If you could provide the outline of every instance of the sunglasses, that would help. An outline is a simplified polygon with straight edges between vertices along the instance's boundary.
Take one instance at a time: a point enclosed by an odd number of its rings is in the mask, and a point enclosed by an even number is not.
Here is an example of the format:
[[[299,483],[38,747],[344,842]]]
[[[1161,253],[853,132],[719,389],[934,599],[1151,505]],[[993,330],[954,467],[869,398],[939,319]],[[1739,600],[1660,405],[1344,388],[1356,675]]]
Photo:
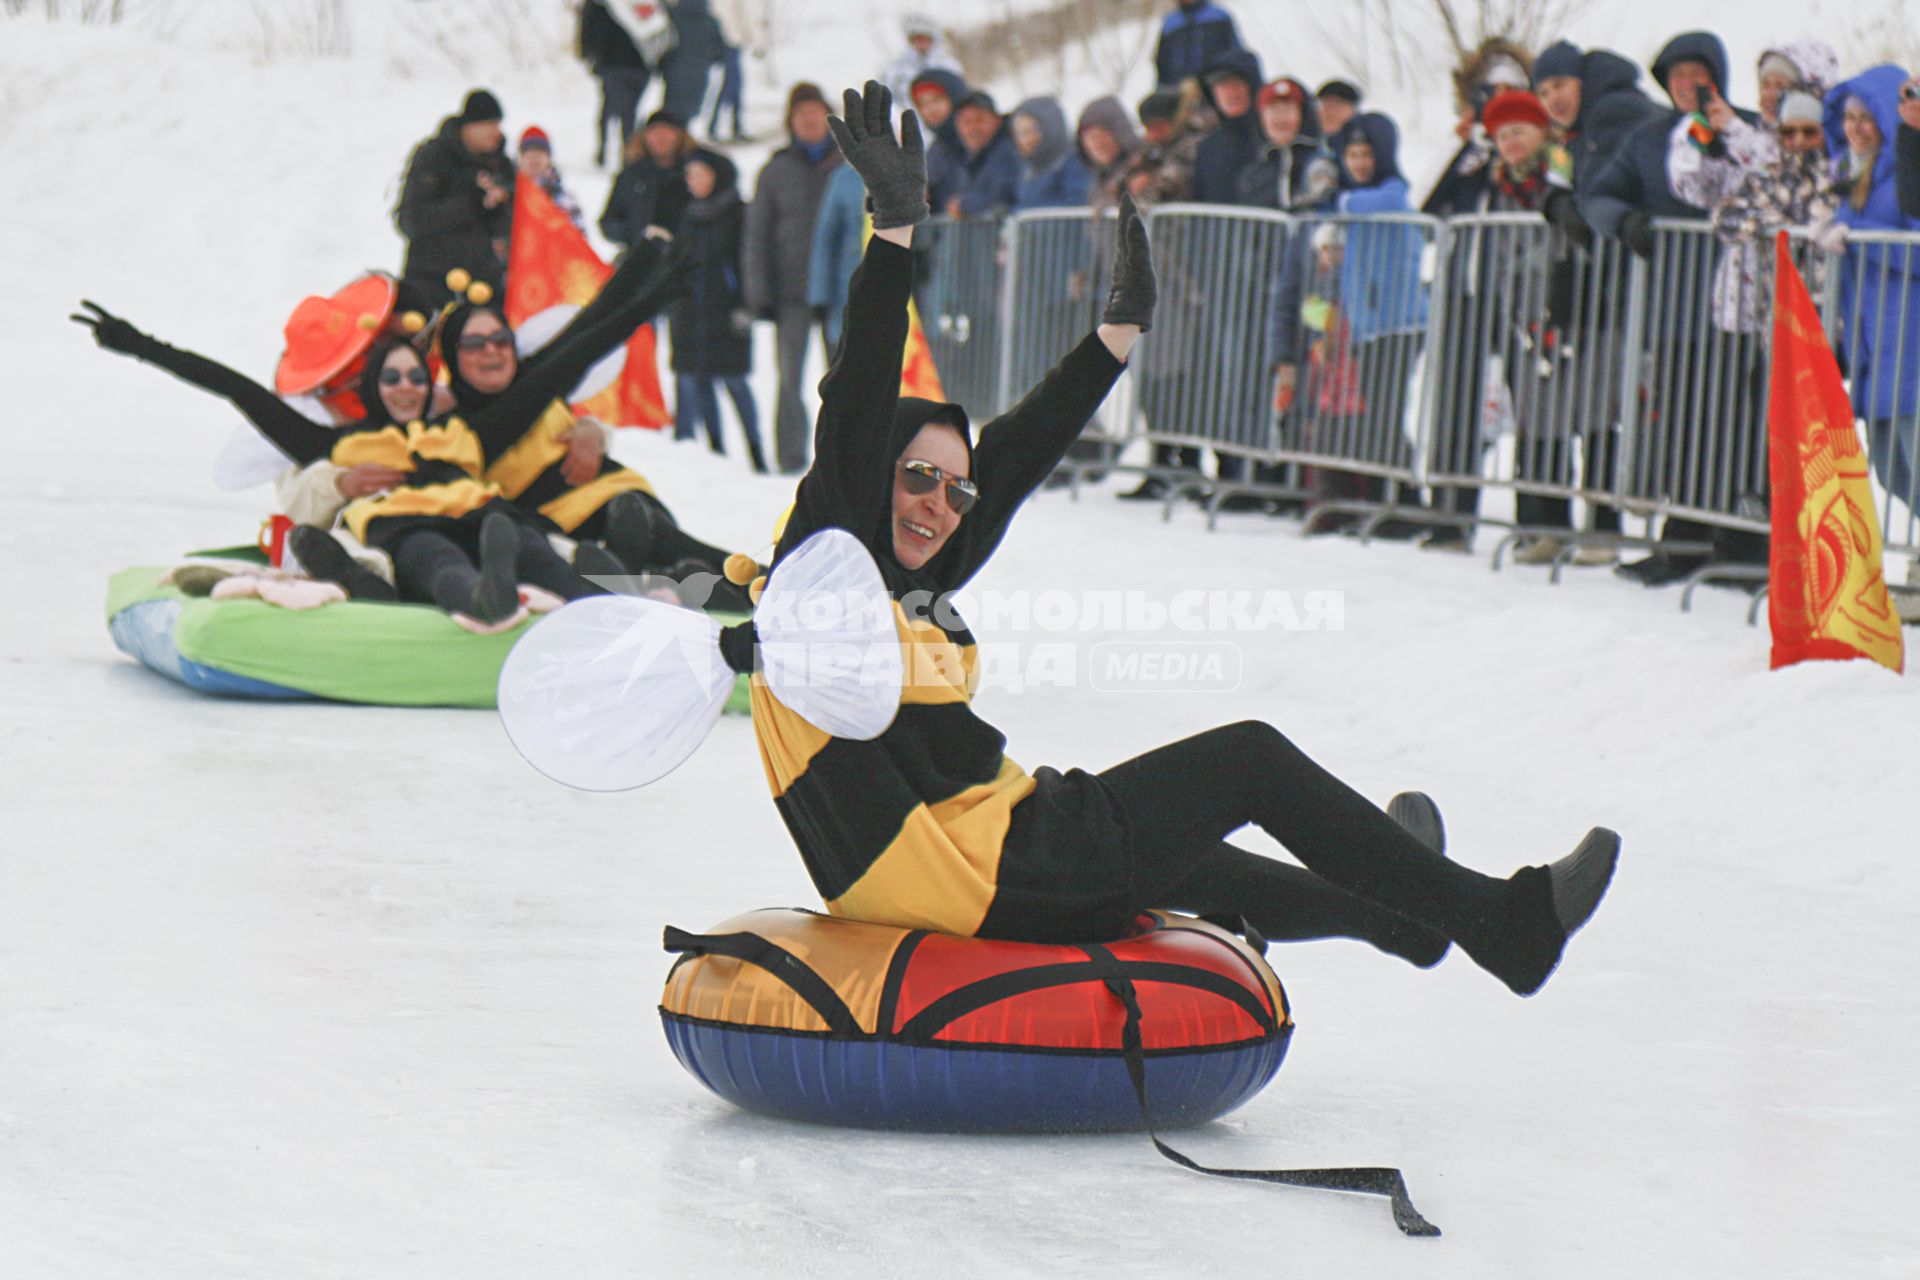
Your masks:
[[[900,463],[902,482],[907,492],[915,496],[922,496],[933,492],[944,484],[947,503],[956,514],[964,516],[972,509],[979,497],[978,487],[966,478],[951,476],[932,464],[918,460],[907,460]]]
[[[1781,139],[1805,139],[1820,140],[1823,135],[1822,129],[1816,125],[1782,125],[1778,131]]]
[[[490,345],[505,350],[514,344],[514,335],[510,330],[500,329],[487,334],[466,334],[461,336],[456,345],[458,350],[465,352],[478,352]]]
[[[426,368],[417,365],[407,369],[389,368],[382,369],[379,375],[379,384],[388,387],[398,387],[404,382],[421,388],[429,384],[430,376]]]

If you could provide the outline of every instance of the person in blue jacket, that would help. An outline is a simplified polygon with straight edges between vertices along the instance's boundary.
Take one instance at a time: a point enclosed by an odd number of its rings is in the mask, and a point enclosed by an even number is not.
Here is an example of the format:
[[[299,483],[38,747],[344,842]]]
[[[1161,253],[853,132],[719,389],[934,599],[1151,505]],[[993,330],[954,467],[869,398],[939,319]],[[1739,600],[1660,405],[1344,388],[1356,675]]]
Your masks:
[[[1015,209],[1080,207],[1086,203],[1091,178],[1069,134],[1066,118],[1058,99],[1051,97],[1033,97],[1019,104],[1012,118],[1012,135],[1022,161],[1022,173],[1016,190]]]
[[[1915,467],[1920,448],[1920,258],[1908,246],[1853,244],[1847,249],[1840,291],[1841,366],[1849,376],[1854,412],[1868,424],[1871,462],[1880,482],[1911,509],[1920,505]],[[1900,94],[1909,74],[1899,66],[1884,63],[1834,87],[1826,99],[1824,125],[1841,202],[1835,219],[1852,231],[1920,231],[1920,219],[1903,212],[1898,192],[1903,175],[1912,184],[1914,162],[1899,155],[1895,143],[1901,129]]]
[[[829,352],[838,346],[841,335],[849,283],[864,250],[866,188],[852,166],[837,166],[829,180],[815,223],[808,279],[808,302],[820,320]]]
[[[1155,63],[1158,89],[1177,90],[1183,81],[1200,75],[1220,55],[1242,47],[1240,37],[1230,15],[1220,7],[1205,0],[1178,0],[1176,8],[1165,17],[1156,46]]]

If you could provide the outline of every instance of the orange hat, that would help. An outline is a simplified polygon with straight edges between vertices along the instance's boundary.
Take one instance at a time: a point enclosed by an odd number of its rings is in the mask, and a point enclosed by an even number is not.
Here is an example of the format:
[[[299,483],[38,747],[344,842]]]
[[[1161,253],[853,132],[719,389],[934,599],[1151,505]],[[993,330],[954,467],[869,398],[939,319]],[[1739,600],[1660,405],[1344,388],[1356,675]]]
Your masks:
[[[300,301],[284,327],[285,347],[275,374],[275,390],[282,395],[309,394],[352,375],[355,367],[392,318],[398,295],[398,282],[388,274],[375,272],[359,278],[330,297],[310,296]]]

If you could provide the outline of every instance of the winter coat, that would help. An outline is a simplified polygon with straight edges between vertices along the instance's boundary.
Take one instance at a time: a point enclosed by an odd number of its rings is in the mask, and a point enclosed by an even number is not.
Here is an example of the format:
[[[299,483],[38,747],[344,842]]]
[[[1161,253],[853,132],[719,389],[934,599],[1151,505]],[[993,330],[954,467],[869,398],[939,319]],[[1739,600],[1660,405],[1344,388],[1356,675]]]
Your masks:
[[[963,68],[945,47],[942,38],[936,35],[931,49],[924,57],[910,47],[889,61],[883,69],[879,78],[891,91],[897,111],[911,106],[911,86],[916,80],[933,71],[947,72],[958,82]],[[964,92],[963,88],[954,93],[953,100],[957,103]]]
[[[1068,131],[1065,116],[1057,98],[1037,97],[1022,102],[1015,110],[1014,116],[1028,116],[1039,127],[1041,138],[1033,153],[1022,158],[1022,171],[1016,190],[1014,209],[1077,207],[1086,204],[1091,178]]]
[[[747,218],[743,264],[746,307],[757,314],[769,315],[782,305],[807,305],[809,293],[809,275],[815,223],[828,183],[842,159],[837,147],[830,145],[816,162],[802,145],[795,142],[775,153],[761,170]]]
[[[1283,149],[1264,139],[1254,161],[1240,172],[1236,185],[1236,203],[1253,207],[1292,211],[1324,206],[1331,194],[1333,183],[1323,184],[1328,188],[1318,200],[1313,195],[1315,174],[1322,173],[1337,182],[1337,165],[1321,145],[1316,129],[1313,133],[1304,132]]]
[[[690,138],[682,156],[669,166],[661,167],[645,152],[621,169],[610,189],[607,203],[599,220],[600,231],[610,241],[627,249],[643,240],[647,227],[658,226],[669,230],[677,224],[689,198],[684,176],[686,163],[696,156],[715,169],[719,187],[737,186],[737,167],[725,155],[692,145]]]
[[[1662,108],[1638,88],[1639,66],[1608,50],[1591,50],[1583,56],[1581,75],[1581,106],[1572,129],[1566,131],[1565,142],[1572,160],[1572,177],[1576,190],[1582,190],[1593,180],[1627,136],[1648,120],[1663,114]]]
[[[1896,167],[1896,184],[1899,206],[1902,214],[1910,218],[1920,218],[1920,132],[1902,123],[1896,135],[1895,147]]]
[[[514,185],[515,169],[502,148],[480,156],[469,152],[461,140],[459,120],[449,116],[433,136],[420,144],[411,156],[394,216],[396,225],[408,242],[404,275],[439,301],[447,296],[444,276],[455,268],[465,269],[476,279],[487,281],[498,291],[504,284],[505,263],[493,244],[506,239],[510,231],[511,199],[489,210],[477,178],[484,174],[510,193]]]
[[[587,0],[581,5],[578,39],[578,53],[598,75],[613,68],[647,69],[647,63],[632,38],[608,10],[603,0]]]
[[[1765,333],[1770,323],[1775,269],[1774,233],[1788,227],[1821,227],[1833,218],[1838,202],[1825,157],[1819,153],[1780,155],[1770,164],[1746,174],[1737,189],[1712,211],[1715,234],[1730,247],[1716,270],[1714,285],[1714,323],[1725,332]],[[1807,282],[1816,295],[1820,292],[1825,254],[1814,256],[1814,273]]]
[[[1674,189],[1669,176],[1668,163],[1675,127],[1683,128],[1689,114],[1667,109],[1632,128],[1590,184],[1576,181],[1580,211],[1590,225],[1607,236],[1617,236],[1620,224],[1629,212],[1639,211],[1650,216],[1696,221],[1704,219],[1706,210],[1683,199]],[[1703,33],[1688,33],[1670,41],[1653,64],[1657,79],[1675,62],[1698,60],[1709,66],[1715,84],[1723,89],[1727,81],[1727,57],[1719,38]],[[1759,119],[1753,111],[1735,109],[1739,118],[1750,123]]]
[[[1675,193],[1690,205],[1711,211],[1738,192],[1748,175],[1770,168],[1780,158],[1780,150],[1776,130],[1758,118],[1739,116],[1716,136],[1714,145],[1704,150],[1691,139],[1691,117],[1683,117],[1669,136],[1669,181]],[[1774,50],[1803,70],[1806,87],[1822,98],[1837,72],[1837,55],[1824,41],[1789,41]]]
[[[1901,246],[1855,243],[1847,247],[1841,278],[1840,313],[1843,324],[1852,325],[1858,317],[1857,331],[1842,334],[1842,368],[1852,375],[1852,397],[1857,414],[1870,421],[1909,416],[1920,410],[1920,256]],[[1898,188],[1899,87],[1909,76],[1902,67],[1883,63],[1835,87],[1826,98],[1825,123],[1829,151],[1836,155],[1837,219],[1855,231],[1920,231],[1920,220],[1901,212]],[[1850,154],[1843,127],[1846,99],[1859,96],[1871,110],[1884,141],[1875,160],[1865,206],[1855,209],[1845,174]]]
[[[1146,173],[1152,182],[1146,193],[1136,195],[1136,202],[1143,210],[1156,204],[1185,201],[1190,197],[1195,162],[1204,135],[1196,130],[1188,130],[1178,134],[1164,146],[1145,142],[1123,176],[1122,185],[1135,173]]]
[[[1341,292],[1356,341],[1365,342],[1386,335],[1424,330],[1427,304],[1420,271],[1425,239],[1418,227],[1401,224],[1369,224],[1362,222],[1347,225]],[[1413,212],[1408,185],[1397,169],[1397,128],[1389,118],[1379,113],[1363,113],[1355,117],[1334,141],[1343,184],[1334,206],[1336,213],[1360,216]],[[1345,167],[1344,141],[1358,131],[1371,145],[1375,159],[1375,171],[1366,185],[1358,185]]]
[[[1192,6],[1182,3],[1164,19],[1154,55],[1158,89],[1177,89],[1184,80],[1202,75],[1219,55],[1242,48],[1241,40],[1229,14],[1218,6],[1203,1]]]
[[[663,108],[687,125],[698,119],[707,96],[712,68],[722,60],[726,47],[725,37],[706,0],[679,0],[669,10],[674,31],[674,47],[661,63],[660,71],[664,84]]]
[[[751,327],[743,309],[740,270],[746,211],[736,189],[717,187],[712,196],[687,203],[675,234],[676,247],[686,254],[690,264],[685,293],[668,309],[672,343],[672,369],[677,374],[717,377],[744,376],[751,371]]]
[[[809,267],[808,304],[824,313],[824,330],[829,347],[837,344],[841,331],[851,275],[862,255],[866,226],[864,183],[850,165],[840,165],[832,172],[817,215]]]
[[[1189,198],[1195,202],[1223,204],[1237,203],[1239,178],[1242,171],[1257,159],[1265,140],[1260,128],[1257,108],[1251,106],[1238,118],[1221,118],[1217,126],[1201,142],[1196,153]],[[1258,57],[1249,50],[1239,49],[1220,56],[1208,65],[1207,72],[1234,71],[1244,77],[1255,93],[1262,82]]]
[[[944,215],[950,202],[957,199],[963,216],[976,218],[996,216],[1013,207],[1017,200],[1022,167],[1021,157],[1012,139],[1008,122],[1004,120],[987,145],[976,153],[960,152],[954,165],[945,173],[943,187],[935,189],[934,211]]]
[[[953,174],[965,153],[958,135],[955,113],[950,113],[947,119],[937,128],[928,129],[922,121],[930,193],[948,190],[954,181]],[[957,104],[968,94],[967,86],[957,73],[941,68],[934,68],[915,77],[913,83],[929,81],[940,86],[946,93],[950,102]],[[943,201],[932,200],[936,214],[943,212]],[[910,97],[905,105],[911,106]]]

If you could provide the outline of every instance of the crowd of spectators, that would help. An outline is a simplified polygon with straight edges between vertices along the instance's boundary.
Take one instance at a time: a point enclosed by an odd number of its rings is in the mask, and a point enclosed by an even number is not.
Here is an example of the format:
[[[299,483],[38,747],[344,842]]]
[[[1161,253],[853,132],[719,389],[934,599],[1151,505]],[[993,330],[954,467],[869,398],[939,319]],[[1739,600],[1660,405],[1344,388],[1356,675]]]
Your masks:
[[[1111,207],[1126,190],[1145,208],[1174,201],[1268,209],[1331,222],[1301,240],[1275,274],[1263,333],[1249,337],[1247,412],[1340,420],[1371,387],[1373,418],[1395,415],[1418,360],[1447,367],[1469,423],[1443,423],[1441,441],[1475,474],[1491,355],[1505,356],[1505,397],[1532,441],[1520,477],[1565,484],[1577,455],[1591,476],[1613,466],[1619,399],[1562,395],[1574,371],[1618,347],[1619,307],[1633,259],[1663,252],[1656,219],[1709,224],[1720,245],[1648,324],[1645,345],[1688,390],[1662,412],[1664,439],[1713,439],[1752,476],[1742,501],[1765,503],[1763,370],[1774,231],[1800,226],[1842,269],[1840,352],[1878,476],[1898,496],[1914,497],[1920,397],[1920,314],[1908,315],[1920,259],[1879,245],[1848,245],[1850,233],[1920,230],[1920,88],[1896,65],[1843,75],[1834,49],[1817,39],[1781,40],[1748,72],[1731,68],[1720,38],[1697,30],[1672,37],[1644,70],[1623,54],[1559,41],[1537,51],[1493,40],[1455,74],[1458,148],[1431,189],[1417,194],[1398,167],[1399,129],[1352,79],[1270,74],[1225,10],[1204,0],[1176,0],[1155,47],[1156,87],[1132,108],[1107,95],[1074,110],[1054,96],[1030,96],[1007,111],[951,58],[934,21],[908,19],[901,53],[876,72],[923,122],[933,213],[962,224],[1035,208]],[[603,131],[619,125],[626,159],[598,225],[620,247],[656,234],[692,237],[704,258],[698,295],[674,312],[675,369],[685,398],[712,407],[716,379],[742,403],[751,322],[774,323],[780,384],[768,465],[787,473],[805,466],[810,428],[801,391],[809,344],[836,342],[847,277],[859,255],[863,191],[826,129],[830,105],[813,83],[792,85],[784,118],[787,139],[749,184],[689,130],[709,97],[738,111],[738,54],[702,0],[682,0],[659,11],[664,30],[637,29],[627,6],[582,5],[581,50],[604,85]],[[415,154],[399,213],[411,243],[407,272],[428,284],[452,265],[497,279],[507,177],[496,103],[473,100]],[[1455,332],[1441,351],[1423,351],[1427,299],[1416,295],[1418,240],[1352,221],[1415,211],[1445,216],[1498,212],[1538,213],[1553,233],[1544,263],[1465,265],[1450,288],[1501,288],[1501,270],[1540,272],[1545,319]],[[1707,554],[1753,558],[1765,549],[1676,518],[1663,535],[1676,549],[1621,568],[1652,584],[1683,576]],[[1461,518],[1406,526],[1440,549],[1464,549],[1479,493],[1468,486],[1394,502]],[[1572,515],[1564,498],[1527,498],[1519,519],[1537,535],[1523,557],[1553,559]],[[1313,502],[1383,496],[1378,479],[1332,472],[1309,478]],[[637,103],[652,76],[665,81],[664,104],[636,128]],[[1162,468],[1201,467],[1197,450],[1161,450]],[[1163,471],[1122,497],[1159,497],[1170,480]],[[1567,278],[1601,299],[1570,310]],[[1217,478],[1240,481],[1241,460],[1222,456]],[[1618,530],[1617,512],[1594,511],[1594,532]],[[1580,562],[1613,559],[1602,545]]]

